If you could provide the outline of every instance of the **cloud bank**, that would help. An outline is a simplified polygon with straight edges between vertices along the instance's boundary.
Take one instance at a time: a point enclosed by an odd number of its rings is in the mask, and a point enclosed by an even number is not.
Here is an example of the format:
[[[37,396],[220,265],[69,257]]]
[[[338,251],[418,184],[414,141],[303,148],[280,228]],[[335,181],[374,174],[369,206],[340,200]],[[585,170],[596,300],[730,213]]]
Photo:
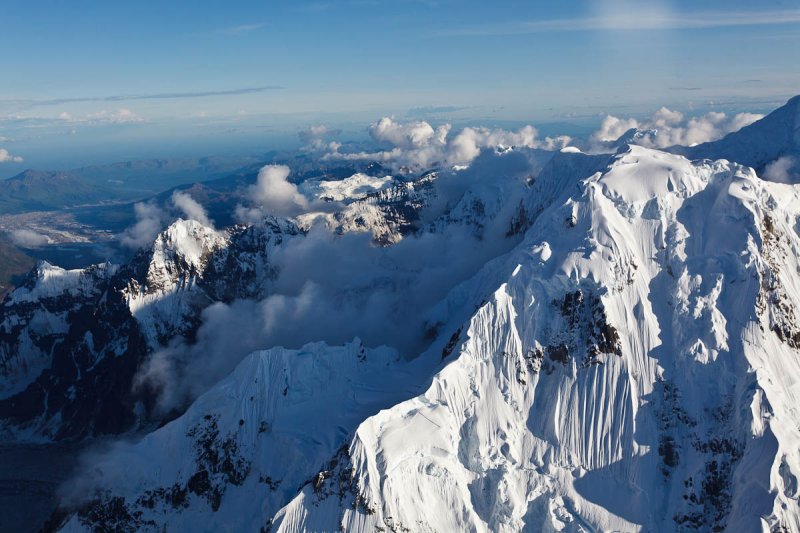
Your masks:
[[[638,129],[642,133],[632,142],[654,148],[664,148],[676,145],[690,146],[716,140],[764,117],[763,115],[748,113],[740,113],[731,117],[721,112],[710,112],[700,116],[688,118],[681,112],[662,107],[646,120],[626,119],[608,115],[603,119],[600,129],[593,133],[589,140],[590,149],[597,151],[607,150],[612,142],[616,141],[631,129]]]
[[[315,125],[299,132],[298,135],[304,145],[302,150],[312,152],[324,152],[330,146],[329,139],[342,133],[340,129],[332,129],[324,125]]]
[[[446,124],[435,127],[425,121],[402,122],[386,117],[369,126],[369,135],[384,149],[377,151],[343,152],[339,143],[332,142],[328,145],[329,151],[324,155],[323,160],[341,160],[348,161],[371,160],[379,161],[395,167],[404,167],[417,171],[439,166],[451,167],[468,165],[485,149],[503,150],[512,147],[558,149],[568,145],[572,140],[567,136],[539,139],[537,130],[532,126],[526,126],[516,131],[478,127],[467,127],[461,130],[456,135],[451,135],[452,125]]]
[[[134,211],[136,219],[136,223],[131,227],[127,229],[120,235],[119,239],[122,245],[128,248],[137,249],[151,245],[157,235],[166,225],[169,221],[167,214],[164,210],[153,202],[141,202],[134,205]]]
[[[525,21],[512,21],[476,26],[446,29],[440,31],[435,35],[453,37],[518,35],[552,32],[617,31],[699,29],[751,26],[768,26],[794,24],[800,21],[800,10],[796,9],[699,11],[691,13],[680,13],[670,9],[669,5],[659,2],[650,3],[614,0],[607,0],[599,3],[601,7],[594,16]]]
[[[7,99],[0,99],[0,105],[28,108],[76,103],[97,102],[117,102],[147,100],[170,100],[225,96],[237,96],[249,94],[256,94],[274,90],[281,90],[282,86],[272,85],[249,87],[226,90],[206,91],[166,92],[159,93],[129,94],[98,96],[84,96],[69,98],[60,98],[37,100]]]
[[[233,369],[243,357],[255,350],[278,346],[297,348],[313,340],[339,344],[360,337],[367,346],[392,345],[401,356],[412,357],[422,352],[435,336],[438,327],[449,319],[439,304],[455,286],[473,275],[490,260],[514,247],[522,235],[509,235],[508,228],[525,188],[525,178],[535,172],[535,160],[529,149],[499,153],[485,151],[469,169],[442,172],[434,183],[436,200],[420,214],[423,220],[433,222],[451,211],[462,200],[471,207],[476,198],[504,198],[499,214],[482,219],[480,235],[470,223],[449,222],[433,231],[410,235],[390,247],[376,246],[369,231],[337,234],[324,223],[311,226],[307,234],[285,239],[272,252],[268,260],[275,273],[266,298],[214,304],[204,310],[200,327],[193,342],[177,341],[154,354],[138,373],[136,386],[160,393],[159,406],[165,411],[184,405]],[[295,186],[287,182],[289,167],[272,165],[262,168],[258,184],[249,189],[253,200],[261,203],[258,215],[274,214],[262,206],[278,199],[296,210],[302,208]],[[413,125],[386,134],[408,147],[425,146],[436,136],[423,126]]]

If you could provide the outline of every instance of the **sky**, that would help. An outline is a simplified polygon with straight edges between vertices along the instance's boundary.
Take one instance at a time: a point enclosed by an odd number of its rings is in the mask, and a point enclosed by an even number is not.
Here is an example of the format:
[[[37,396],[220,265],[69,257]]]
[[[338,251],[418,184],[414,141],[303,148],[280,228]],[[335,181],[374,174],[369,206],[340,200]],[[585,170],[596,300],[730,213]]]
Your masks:
[[[664,106],[690,113],[710,110],[768,112],[800,90],[800,0],[720,1],[658,0],[644,3],[627,0],[503,1],[438,0],[244,1],[144,1],[133,2],[0,0],[0,46],[4,52],[0,83],[0,176],[8,176],[30,166],[66,167],[105,161],[184,155],[255,153],[298,144],[297,130],[324,123],[356,136],[381,117],[422,118],[438,123],[499,125],[534,124],[556,135],[600,121],[603,115],[645,116]]]

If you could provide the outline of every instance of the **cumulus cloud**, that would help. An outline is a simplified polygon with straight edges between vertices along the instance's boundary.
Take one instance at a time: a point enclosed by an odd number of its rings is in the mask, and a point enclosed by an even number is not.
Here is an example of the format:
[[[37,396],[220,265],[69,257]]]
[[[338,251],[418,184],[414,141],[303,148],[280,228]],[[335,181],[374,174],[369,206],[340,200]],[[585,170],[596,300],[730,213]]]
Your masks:
[[[332,129],[324,125],[316,125],[310,127],[297,133],[304,145],[304,150],[319,151],[325,150],[329,145],[325,140],[340,134],[342,130]]]
[[[0,148],[0,163],[5,163],[9,162],[14,163],[20,163],[24,161],[22,157],[13,155],[11,154],[5,149]]]
[[[168,222],[168,217],[164,210],[152,202],[141,202],[134,205],[134,211],[136,219],[136,223],[121,234],[119,239],[122,245],[129,248],[136,249],[146,246],[152,243],[156,236],[165,226]]]
[[[240,221],[253,223],[262,218],[267,214],[282,216],[294,216],[307,210],[309,206],[308,201],[299,191],[296,185],[291,183],[287,179],[290,173],[289,167],[284,165],[266,165],[259,172],[256,183],[247,189],[246,196],[252,207],[238,206],[236,210],[236,216]]]
[[[451,125],[444,125],[434,129],[428,122],[421,121],[402,123],[385,117],[370,126],[369,130],[370,134],[376,141],[385,142],[400,148],[419,148],[428,145],[432,141],[436,144],[444,144]]]
[[[569,144],[571,139],[565,136],[553,138],[538,139],[538,131],[530,125],[515,131],[477,127],[468,127],[461,130],[456,135],[451,135],[451,124],[446,124],[435,127],[424,121],[398,122],[391,118],[383,118],[369,127],[370,136],[385,149],[371,152],[342,152],[339,143],[331,143],[324,159],[357,160],[375,160],[414,170],[422,170],[440,165],[451,166],[468,166],[480,153],[483,149],[504,149],[512,147],[559,149]]]
[[[39,233],[29,229],[18,229],[10,232],[10,238],[15,245],[25,248],[31,248],[29,249],[39,248],[50,243],[50,239],[45,235]]]
[[[642,121],[631,118],[625,119],[609,115],[604,118],[599,129],[589,139],[591,150],[603,151],[613,147],[613,143],[631,129],[640,130],[641,134],[629,141],[646,146],[656,148],[664,148],[676,145],[690,146],[716,140],[764,117],[762,115],[747,113],[740,113],[731,117],[721,112],[709,112],[701,116],[686,118],[683,113],[662,107],[650,117]]]
[[[187,219],[196,221],[208,227],[213,227],[213,224],[210,220],[204,208],[187,193],[178,191],[175,191],[171,198],[172,202],[183,214]]]
[[[763,177],[767,180],[782,183],[796,183],[800,178],[800,165],[797,159],[791,156],[784,156],[767,165],[763,173]]]
[[[170,198],[171,202],[166,205],[160,205],[153,201],[136,203],[134,207],[136,222],[119,235],[119,240],[122,245],[128,248],[137,249],[151,245],[159,232],[179,216],[199,222],[204,225],[213,228],[213,223],[209,218],[204,208],[186,192],[175,191]]]

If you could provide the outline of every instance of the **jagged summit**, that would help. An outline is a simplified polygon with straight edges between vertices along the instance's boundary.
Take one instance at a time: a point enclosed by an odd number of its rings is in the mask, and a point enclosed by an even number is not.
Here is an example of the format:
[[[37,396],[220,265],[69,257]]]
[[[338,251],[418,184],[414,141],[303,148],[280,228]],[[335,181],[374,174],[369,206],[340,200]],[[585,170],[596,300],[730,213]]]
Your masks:
[[[199,326],[202,311],[215,302],[229,302],[237,298],[259,298],[268,295],[274,273],[268,265],[275,246],[302,233],[290,220],[266,217],[261,223],[219,231],[192,220],[177,220],[157,236],[152,246],[141,251],[126,265],[101,265],[82,270],[65,270],[42,262],[31,274],[25,284],[7,296],[0,310],[0,417],[5,433],[21,440],[71,439],[126,431],[147,420],[152,401],[145,392],[135,390],[134,381],[137,371],[153,352],[192,336]]]

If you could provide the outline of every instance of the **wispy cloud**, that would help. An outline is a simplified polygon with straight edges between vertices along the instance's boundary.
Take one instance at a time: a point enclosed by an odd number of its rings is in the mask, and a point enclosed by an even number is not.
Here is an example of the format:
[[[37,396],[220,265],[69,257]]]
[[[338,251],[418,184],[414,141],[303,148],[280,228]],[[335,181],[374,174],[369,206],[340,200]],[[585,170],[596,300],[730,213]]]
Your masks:
[[[146,100],[157,100],[186,99],[219,96],[233,96],[259,93],[283,89],[283,87],[275,85],[252,87],[227,90],[207,91],[175,92],[97,96],[87,96],[36,100],[8,99],[0,100],[0,106],[12,106],[22,108],[27,108],[89,102],[116,102]]]
[[[407,116],[414,117],[425,117],[431,115],[453,113],[464,110],[471,109],[466,106],[423,106],[421,107],[416,107],[409,109],[406,113]]]
[[[612,31],[702,29],[723,27],[784,25],[800,23],[800,10],[745,11],[707,11],[691,13],[680,13],[653,11],[634,11],[604,14],[600,16],[567,18],[545,20],[519,21],[497,24],[455,28],[436,32],[440,36],[485,36],[527,34],[562,31]]]
[[[251,23],[249,24],[245,24],[221,28],[212,31],[212,33],[217,35],[238,36],[242,36],[261,29],[264,25],[263,23]]]

